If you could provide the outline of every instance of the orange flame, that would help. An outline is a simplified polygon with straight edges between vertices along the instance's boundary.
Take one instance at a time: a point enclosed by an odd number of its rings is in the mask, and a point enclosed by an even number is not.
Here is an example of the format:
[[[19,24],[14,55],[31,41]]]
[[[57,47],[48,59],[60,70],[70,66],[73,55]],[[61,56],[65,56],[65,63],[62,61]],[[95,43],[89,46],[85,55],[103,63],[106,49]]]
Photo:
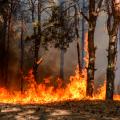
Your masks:
[[[87,98],[86,95],[86,70],[83,70],[83,76],[79,75],[79,73],[77,69],[75,72],[75,75],[70,77],[70,83],[64,88],[65,87],[60,87],[62,86],[62,82],[59,78],[57,79],[58,83],[58,87],[56,88],[52,86],[49,86],[49,87],[45,84],[39,84],[37,85],[35,81],[31,70],[26,78],[25,76],[25,82],[27,82],[26,90],[21,94],[21,92],[16,91],[12,92],[5,90],[7,89],[1,88],[0,89],[0,102],[5,103],[17,103],[26,104],[35,103],[39,103],[43,104],[44,103],[48,103],[58,101],[72,100],[77,99],[77,100],[92,99],[104,99],[104,95],[102,95],[106,92],[102,93],[102,92],[104,88],[99,89],[99,94],[95,94],[93,98]],[[48,77],[48,80],[44,80],[48,82],[50,81]]]

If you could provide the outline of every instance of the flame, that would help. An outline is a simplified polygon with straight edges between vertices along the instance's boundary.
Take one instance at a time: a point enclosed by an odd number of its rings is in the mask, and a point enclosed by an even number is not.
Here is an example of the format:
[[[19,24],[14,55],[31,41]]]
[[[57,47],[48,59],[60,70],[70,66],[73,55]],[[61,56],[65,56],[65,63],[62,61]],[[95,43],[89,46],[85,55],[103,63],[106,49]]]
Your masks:
[[[86,94],[86,87],[87,73],[86,69],[83,69],[81,75],[79,73],[78,68],[77,66],[75,73],[75,75],[71,76],[70,77],[69,82],[70,83],[65,86],[63,86],[63,83],[61,79],[59,77],[55,82],[57,83],[57,87],[53,86],[55,85],[50,85],[51,81],[51,79],[49,78],[45,78],[43,83],[37,84],[35,81],[32,70],[31,69],[26,77],[25,76],[23,82],[24,88],[22,92],[18,91],[11,91],[4,88],[0,88],[0,103],[11,103],[18,104],[16,103],[23,104],[35,104],[33,103],[39,104],[43,104],[47,103],[63,101],[70,100],[105,100],[106,86],[106,82],[96,91],[94,92],[93,97],[87,97]],[[86,56],[85,55],[86,66],[88,65],[88,61],[87,42],[87,38],[88,34],[86,34],[85,42],[85,46]],[[118,95],[114,95],[114,100],[120,100],[120,96]]]
[[[79,75],[78,67],[76,71],[75,70],[75,75],[70,77],[70,81],[68,85],[65,86],[67,87],[62,87],[62,80],[58,79],[60,78],[57,79],[58,87],[56,88],[53,86],[47,86],[48,83],[50,83],[50,79],[48,78],[45,79],[45,83],[37,84],[36,83],[34,79],[34,77],[32,73],[32,69],[28,74],[28,76],[24,78],[24,82],[27,83],[26,88],[22,93],[17,91],[9,91],[4,88],[0,88],[0,102],[3,103],[13,103],[30,104],[37,103],[41,104],[53,102],[59,101],[72,100],[82,100],[91,99],[89,100],[99,99],[103,100],[105,95],[105,92],[101,92],[104,91],[104,87],[100,87],[102,88],[98,90],[100,91],[92,97],[94,98],[87,98],[86,95],[86,70],[81,71],[84,73],[81,75]]]

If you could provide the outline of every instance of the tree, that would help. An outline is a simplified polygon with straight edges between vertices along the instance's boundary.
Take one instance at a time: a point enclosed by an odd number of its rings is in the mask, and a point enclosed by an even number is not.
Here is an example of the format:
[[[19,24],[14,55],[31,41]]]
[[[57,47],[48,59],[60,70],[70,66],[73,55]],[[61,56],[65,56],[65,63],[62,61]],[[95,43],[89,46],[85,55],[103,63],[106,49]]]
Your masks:
[[[6,73],[5,71],[6,75],[5,73],[5,79],[7,87],[8,87],[7,83],[8,85],[8,76],[9,62],[9,57],[10,43],[10,34],[12,27],[11,29],[12,25],[11,24],[13,16],[14,16],[14,13],[16,9],[16,7],[18,3],[18,1],[16,0],[17,1],[13,0],[9,0],[8,2],[7,15],[8,13],[7,20],[7,33],[6,46],[6,59],[5,57],[6,61],[5,59],[6,66],[5,64]]]
[[[79,32],[79,28],[78,30],[79,24],[78,11],[76,5],[74,6],[75,10],[75,17],[74,15],[75,18],[74,23],[75,21],[74,25],[75,23],[75,30],[77,41],[77,47],[78,59],[79,73],[82,73],[82,69],[80,57],[81,57],[80,52],[80,51],[79,38],[80,40]]]
[[[5,85],[5,62],[6,58],[5,54],[6,50],[6,42],[7,28],[7,12],[6,11],[8,10],[6,10],[8,6],[8,1],[2,1],[1,3],[0,1],[0,5],[2,6],[0,9],[0,15],[2,16],[3,20],[1,24],[2,24],[0,30],[1,35],[0,42],[0,58],[1,56],[0,63],[0,78],[2,78],[1,83],[3,85]]]
[[[9,41],[10,25],[10,18],[11,20],[10,16],[11,16],[9,12],[11,11],[9,4],[10,5],[11,5],[10,1],[6,0],[7,1],[1,1],[1,6],[2,4],[1,10],[1,12],[0,10],[3,19],[3,23],[2,32],[1,30],[2,35],[0,45],[0,49],[1,47],[0,52],[1,60],[0,65],[1,63],[0,67],[1,65],[0,69],[1,67],[1,74],[2,82],[5,86],[6,85],[8,81],[7,82],[8,71],[8,67],[7,69],[8,63],[8,58],[7,60],[8,56],[8,51],[9,43],[8,45]]]
[[[44,4],[47,3],[43,0],[44,1],[38,0],[29,0],[29,4],[31,12],[32,17],[33,29],[33,34],[32,36],[34,48],[33,68],[33,72],[36,82],[37,80],[37,75],[38,77],[37,73],[39,65],[39,63],[38,65],[40,59],[39,56],[39,52],[40,46],[42,42],[42,35],[44,31],[44,29],[42,25],[42,19],[41,21],[42,17],[42,13],[47,12],[45,13],[49,13],[45,10],[51,7],[44,7]],[[37,16],[36,18],[36,14],[37,12]],[[36,9],[37,7],[37,11]]]
[[[113,100],[114,88],[115,72],[116,61],[117,45],[117,38],[118,30],[120,23],[120,0],[106,0],[107,12],[108,13],[107,26],[109,38],[108,56],[108,60],[107,73],[107,78],[106,93],[106,100]]]
[[[37,25],[38,31],[36,38],[35,36],[34,51],[35,49],[34,54],[34,60],[33,71],[36,82],[37,80],[37,72],[39,64],[37,63],[39,60],[39,51],[41,40],[41,34],[42,36],[41,31],[41,12],[42,4],[40,0],[38,0],[38,27]],[[34,30],[34,36],[36,34]]]
[[[20,39],[21,43],[20,41],[21,45],[21,59],[20,57],[21,61],[20,59],[21,63],[20,61],[20,67],[21,73],[25,72],[24,71],[23,67],[24,65],[24,40],[23,42],[24,36],[24,28],[23,30],[24,20],[22,13],[21,16],[21,33],[20,37],[21,41]],[[21,93],[23,90],[23,74],[22,73],[21,75]]]
[[[87,83],[86,94],[87,96],[91,96],[93,95],[94,83],[95,66],[95,52],[96,48],[94,44],[94,36],[97,20],[97,19],[99,15],[100,10],[103,0],[95,1],[97,0],[89,0],[88,3],[89,7],[88,5],[89,13],[88,11],[88,16],[82,11],[80,10],[79,1],[76,1],[76,2],[78,5],[80,13],[88,23],[88,48],[89,58],[88,62],[87,75]]]
[[[12,27],[12,19],[14,18],[17,6],[19,2],[18,0],[3,0],[5,1],[0,1],[0,3],[2,7],[0,9],[0,15],[2,16],[3,20],[2,26],[1,29],[1,37],[2,35],[0,42],[0,58],[1,56],[0,63],[0,67],[1,71],[0,73],[2,80],[1,84],[2,82],[4,86],[8,87],[8,77],[9,71],[8,73],[9,68],[9,64],[10,52],[10,45],[12,33],[11,31],[13,30]]]
[[[37,55],[36,50],[36,44],[38,40],[37,37],[37,23],[34,21],[36,21],[35,17],[36,3],[37,0],[29,0],[29,4],[31,12],[32,19],[33,29],[33,33],[34,41],[33,39],[34,49],[34,56],[33,60],[34,58],[33,63],[33,72],[35,80],[38,81],[36,80],[37,78],[36,79],[37,72],[37,64],[35,63],[37,63],[36,59],[37,61],[37,57],[36,53]]]
[[[51,14],[52,14],[48,22],[47,24],[46,22],[46,26],[48,26],[45,32],[44,31],[45,37],[45,44],[49,42],[50,43],[53,45],[54,45],[55,48],[59,48],[61,52],[60,55],[60,78],[63,79],[64,79],[64,56],[65,52],[69,46],[69,43],[73,41],[75,37],[75,30],[73,29],[74,27],[74,17],[71,17],[70,14],[70,7],[66,2],[62,2],[58,5],[54,4],[53,8],[52,6],[51,9]],[[47,33],[47,37],[46,35]]]

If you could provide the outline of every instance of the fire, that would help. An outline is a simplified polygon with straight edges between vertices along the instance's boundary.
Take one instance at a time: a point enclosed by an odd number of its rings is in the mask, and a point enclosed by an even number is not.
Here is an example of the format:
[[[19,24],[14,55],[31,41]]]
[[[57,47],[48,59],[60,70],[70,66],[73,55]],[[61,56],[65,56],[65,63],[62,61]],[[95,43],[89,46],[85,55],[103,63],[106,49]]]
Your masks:
[[[17,103],[26,104],[37,103],[41,104],[53,102],[57,101],[74,100],[84,100],[88,99],[92,100],[95,99],[99,99],[103,100],[106,93],[101,91],[105,91],[103,87],[101,87],[101,88],[97,94],[94,94],[93,98],[87,98],[86,95],[86,70],[81,71],[84,73],[81,75],[79,75],[79,73],[78,68],[75,72],[75,75],[70,77],[70,82],[66,87],[62,87],[62,80],[58,79],[57,78],[58,86],[56,89],[54,86],[48,86],[45,84],[50,82],[49,78],[44,80],[46,81],[45,82],[46,83],[37,84],[35,83],[34,77],[32,73],[32,69],[29,73],[28,76],[24,78],[24,82],[27,82],[27,84],[26,88],[22,93],[17,91],[13,91],[13,92],[7,90],[3,88],[0,88],[0,102],[3,103]]]
[[[96,91],[95,92],[91,98],[90,97],[86,97],[86,81],[87,75],[86,77],[86,72],[85,68],[82,72],[82,75],[79,75],[79,74],[78,67],[75,72],[75,75],[70,77],[69,81],[71,82],[64,87],[62,87],[62,80],[58,79],[60,78],[57,79],[58,85],[56,89],[54,86],[49,86],[46,84],[50,83],[50,79],[48,78],[45,79],[44,83],[38,84],[35,82],[34,77],[32,73],[32,69],[28,74],[28,76],[24,78],[24,82],[27,83],[26,87],[22,93],[19,91],[9,91],[4,88],[0,88],[0,102],[3,103],[9,103],[30,104],[34,104],[34,103],[38,104],[42,104],[47,103],[64,101],[69,100],[105,100],[106,87],[106,83],[105,83]],[[114,95],[114,100],[120,100],[120,96],[118,95]]]
[[[23,104],[32,104],[34,103],[39,104],[43,104],[47,103],[63,101],[70,100],[105,100],[106,86],[106,82],[96,91],[94,92],[93,97],[86,97],[86,87],[87,73],[86,69],[82,70],[81,76],[78,70],[78,68],[76,68],[75,75],[71,76],[70,75],[69,83],[65,86],[63,86],[63,83],[61,79],[59,78],[54,82],[57,82],[57,87],[56,87],[53,85],[48,85],[51,83],[51,79],[49,78],[45,78],[43,83],[37,84],[35,81],[32,70],[31,69],[26,77],[24,77],[23,84],[24,87],[22,92],[20,91],[11,91],[4,88],[0,88],[0,103],[11,103],[18,104],[16,103]],[[86,36],[85,45],[86,57],[85,55],[86,67],[88,62],[87,44],[87,33]],[[118,95],[114,95],[114,100],[120,100],[120,96]]]

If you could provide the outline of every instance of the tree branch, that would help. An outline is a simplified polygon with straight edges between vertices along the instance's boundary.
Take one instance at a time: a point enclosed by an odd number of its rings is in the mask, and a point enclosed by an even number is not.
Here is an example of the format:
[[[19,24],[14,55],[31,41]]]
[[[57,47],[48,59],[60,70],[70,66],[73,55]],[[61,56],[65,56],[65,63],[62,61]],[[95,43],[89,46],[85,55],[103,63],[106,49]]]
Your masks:
[[[84,17],[87,22],[89,22],[89,20],[87,16],[83,13],[84,12],[79,10],[80,14]]]
[[[79,9],[79,13],[83,16],[86,21],[89,22],[89,18],[84,14],[82,10],[80,10],[80,7],[78,3],[77,4]]]
[[[98,14],[100,11],[101,5],[102,7],[103,0],[100,0],[97,6],[96,13]]]

